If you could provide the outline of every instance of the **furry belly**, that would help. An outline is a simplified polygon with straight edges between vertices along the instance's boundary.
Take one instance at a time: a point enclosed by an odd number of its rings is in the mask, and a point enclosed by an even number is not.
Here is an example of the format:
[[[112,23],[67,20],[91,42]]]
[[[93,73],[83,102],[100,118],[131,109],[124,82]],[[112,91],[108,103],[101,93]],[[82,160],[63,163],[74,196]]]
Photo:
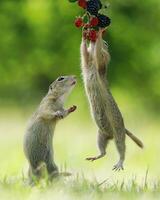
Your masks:
[[[108,117],[106,113],[106,109],[107,108],[103,107],[103,102],[99,100],[101,99],[99,98],[95,99],[91,98],[90,100],[89,98],[91,112],[92,116],[100,130],[102,131],[109,132],[107,133],[112,134],[113,130],[112,128],[112,124],[110,123],[109,116]]]
[[[109,135],[113,135],[113,131],[112,124],[110,121],[109,111],[108,113],[107,110],[106,106],[104,102],[104,100],[101,93],[100,88],[98,85],[92,83],[98,83],[97,82],[97,80],[93,81],[93,79],[91,84],[91,82],[88,82],[86,85],[86,91],[88,98],[90,104],[91,114],[99,129],[103,132],[108,134]]]
[[[124,128],[124,125],[122,116],[120,111],[111,93],[107,87],[107,86],[104,80],[103,82],[97,73],[97,72],[95,68],[93,68],[92,71],[87,71],[83,77],[84,78],[85,86],[86,93],[90,104],[91,112],[92,116],[100,130],[101,130],[112,135],[120,129]]]

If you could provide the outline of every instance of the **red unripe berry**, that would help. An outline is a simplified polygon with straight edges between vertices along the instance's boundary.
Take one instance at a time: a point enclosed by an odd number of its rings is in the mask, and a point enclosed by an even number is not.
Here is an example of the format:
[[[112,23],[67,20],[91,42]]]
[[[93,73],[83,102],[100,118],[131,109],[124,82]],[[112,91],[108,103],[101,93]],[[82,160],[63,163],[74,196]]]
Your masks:
[[[93,41],[94,43],[96,41],[97,37],[97,32],[94,30],[90,30],[89,33],[89,40]]]
[[[75,25],[78,29],[79,28],[83,26],[83,19],[79,17],[79,19],[78,17],[75,21]]]
[[[97,17],[93,17],[94,18],[91,18],[90,23],[91,27],[92,25],[93,27],[98,25],[99,21]]]
[[[86,9],[87,7],[87,1],[85,0],[78,0],[78,5],[83,8]]]

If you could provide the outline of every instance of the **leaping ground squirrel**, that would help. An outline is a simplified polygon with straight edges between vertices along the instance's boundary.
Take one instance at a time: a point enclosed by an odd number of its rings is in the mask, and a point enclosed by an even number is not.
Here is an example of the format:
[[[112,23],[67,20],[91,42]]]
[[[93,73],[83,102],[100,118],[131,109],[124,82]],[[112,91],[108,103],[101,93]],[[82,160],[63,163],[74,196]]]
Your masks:
[[[41,102],[39,107],[30,120],[28,125],[24,139],[24,151],[27,158],[29,162],[29,176],[32,180],[32,177],[41,177],[41,165],[43,162],[46,166],[46,168],[50,178],[58,175],[58,168],[54,162],[53,153],[52,141],[55,128],[57,121],[66,117],[71,113],[76,110],[76,106],[72,106],[72,107],[66,110],[63,108],[66,98],[70,93],[76,84],[76,80],[75,76],[61,76],[49,86],[49,90],[47,94]]]
[[[143,148],[143,144],[139,139],[126,129],[123,120],[121,113],[109,89],[108,82],[106,78],[107,72],[107,66],[110,60],[110,56],[106,45],[102,38],[102,29],[98,33],[98,38],[95,43],[91,42],[88,48],[87,43],[84,37],[82,37],[81,48],[81,65],[84,82],[86,92],[90,105],[92,115],[98,127],[98,138],[97,142],[101,154],[95,157],[90,157],[86,159],[93,161],[105,156],[106,152],[106,148],[109,140],[114,139],[118,151],[120,156],[118,163],[113,167],[114,170],[118,170],[123,169],[123,164],[125,157],[125,135],[127,134],[139,147]]]

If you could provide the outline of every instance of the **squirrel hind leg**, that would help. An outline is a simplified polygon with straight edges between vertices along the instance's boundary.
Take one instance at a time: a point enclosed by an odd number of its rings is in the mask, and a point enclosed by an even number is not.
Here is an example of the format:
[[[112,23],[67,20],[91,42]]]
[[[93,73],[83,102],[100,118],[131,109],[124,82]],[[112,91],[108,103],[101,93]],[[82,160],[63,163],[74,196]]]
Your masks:
[[[58,168],[54,162],[52,158],[52,154],[50,154],[46,157],[45,161],[47,170],[50,180],[54,179],[53,178],[58,176],[59,175],[59,171]]]
[[[40,180],[42,173],[42,171],[40,167],[34,167],[30,165],[28,170],[29,184],[29,185],[33,185],[38,181]]]
[[[105,153],[101,153],[100,155],[93,157],[87,157],[86,160],[90,161],[94,161],[99,159],[105,156],[106,155],[106,151]]]
[[[115,166],[114,164],[113,170],[118,171],[122,170],[120,169],[124,170],[123,165],[123,164],[125,157],[125,134],[124,137],[115,138],[117,139],[115,141],[117,149],[120,156],[120,158],[117,164]]]
[[[94,161],[99,159],[105,156],[106,154],[106,148],[110,138],[105,134],[100,131],[99,130],[97,142],[98,144],[98,148],[100,152],[100,154],[99,155],[94,157],[89,157],[85,159],[89,161]]]
[[[120,161],[115,165],[114,165],[112,170],[117,171],[124,170],[123,165],[123,161],[122,160],[118,160]]]

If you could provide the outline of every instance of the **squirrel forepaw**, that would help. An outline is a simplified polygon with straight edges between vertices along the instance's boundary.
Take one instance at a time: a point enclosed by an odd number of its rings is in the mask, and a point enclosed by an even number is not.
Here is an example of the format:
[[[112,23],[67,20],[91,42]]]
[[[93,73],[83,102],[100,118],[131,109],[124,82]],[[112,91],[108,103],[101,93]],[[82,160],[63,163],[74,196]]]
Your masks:
[[[60,111],[57,111],[56,113],[56,117],[60,119],[63,119],[64,118],[64,114]]]

